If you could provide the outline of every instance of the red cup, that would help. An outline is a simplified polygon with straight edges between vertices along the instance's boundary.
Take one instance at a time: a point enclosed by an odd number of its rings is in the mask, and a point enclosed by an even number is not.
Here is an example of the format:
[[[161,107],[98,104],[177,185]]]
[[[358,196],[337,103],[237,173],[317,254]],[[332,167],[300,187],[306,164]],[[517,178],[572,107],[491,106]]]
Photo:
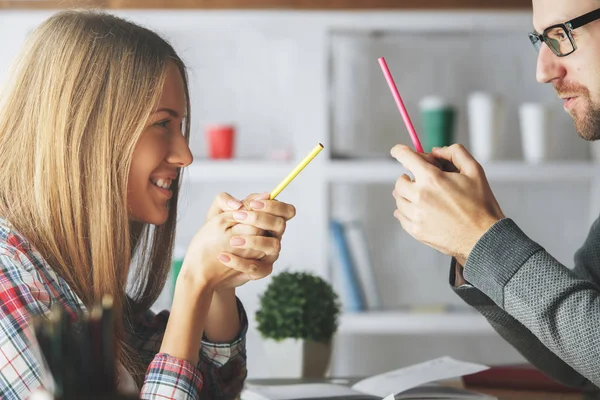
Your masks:
[[[206,136],[208,147],[209,158],[214,159],[229,159],[233,157],[233,153],[235,138],[235,127],[232,125],[211,125],[206,128]]]

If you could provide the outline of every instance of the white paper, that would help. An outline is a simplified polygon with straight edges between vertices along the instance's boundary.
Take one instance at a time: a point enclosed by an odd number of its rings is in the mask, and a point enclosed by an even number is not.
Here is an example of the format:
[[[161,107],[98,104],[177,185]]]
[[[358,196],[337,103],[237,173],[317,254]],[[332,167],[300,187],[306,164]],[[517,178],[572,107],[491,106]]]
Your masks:
[[[373,396],[358,392],[347,386],[326,383],[322,384],[302,384],[280,385],[249,385],[242,394],[242,400],[281,400],[312,399],[327,398],[354,399],[371,399]]]
[[[460,361],[455,360],[450,357],[442,357],[433,360],[377,375],[362,380],[351,386],[354,390],[380,397],[386,396],[390,393],[399,393],[422,384],[476,373],[490,368],[488,366]]]
[[[390,394],[390,395],[383,399],[384,400],[395,400],[395,396],[394,394]]]

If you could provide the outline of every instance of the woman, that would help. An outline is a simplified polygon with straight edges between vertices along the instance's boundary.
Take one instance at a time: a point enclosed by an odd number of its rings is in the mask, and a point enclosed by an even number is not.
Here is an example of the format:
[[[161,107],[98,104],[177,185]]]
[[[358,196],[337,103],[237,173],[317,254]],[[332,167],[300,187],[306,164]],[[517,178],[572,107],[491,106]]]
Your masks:
[[[180,171],[193,161],[188,145],[190,106],[185,67],[173,48],[155,33],[114,16],[102,13],[66,11],[54,15],[32,32],[12,72],[0,106],[0,398],[25,398],[42,385],[42,367],[35,356],[37,344],[31,338],[31,317],[47,314],[57,304],[72,315],[88,309],[105,294],[112,295],[118,317],[116,331],[120,372],[119,388],[135,390],[144,398],[235,398],[240,392],[246,375],[245,350],[246,315],[235,294],[236,286],[269,275],[278,256],[286,222],[296,214],[293,205],[268,200],[268,195],[253,195],[249,208],[227,194],[217,196],[203,225],[190,243],[176,286],[171,312],[154,315],[148,310],[164,286],[169,269],[174,238]],[[135,263],[131,291],[125,292],[132,259]]]

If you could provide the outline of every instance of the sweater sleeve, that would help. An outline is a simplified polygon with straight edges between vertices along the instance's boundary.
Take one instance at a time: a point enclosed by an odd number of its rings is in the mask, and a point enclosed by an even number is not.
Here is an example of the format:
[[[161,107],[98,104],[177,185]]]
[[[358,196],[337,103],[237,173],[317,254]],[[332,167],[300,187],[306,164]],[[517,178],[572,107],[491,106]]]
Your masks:
[[[474,246],[464,268],[464,277],[468,284],[454,288],[455,259],[451,266],[450,282],[457,294],[484,315],[496,331],[534,365],[561,383],[588,391],[597,391],[600,381],[600,288],[594,278],[600,262],[597,251],[590,248],[600,239],[600,227],[595,223],[586,242],[576,255],[576,265],[573,271],[557,261],[537,243],[527,237],[511,219],[506,218],[493,225]]]

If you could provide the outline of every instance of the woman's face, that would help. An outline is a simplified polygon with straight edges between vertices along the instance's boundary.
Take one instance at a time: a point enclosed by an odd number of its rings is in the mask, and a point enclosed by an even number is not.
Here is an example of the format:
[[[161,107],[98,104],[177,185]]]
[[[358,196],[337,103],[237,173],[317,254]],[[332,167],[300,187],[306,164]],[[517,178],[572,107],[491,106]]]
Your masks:
[[[165,223],[168,217],[168,203],[173,194],[170,188],[172,182],[177,179],[180,169],[191,164],[193,160],[187,141],[182,132],[182,123],[186,109],[186,101],[183,81],[180,73],[175,64],[171,63],[168,68],[167,74],[159,104],[152,114],[135,148],[130,171],[127,190],[127,201],[130,220],[157,225]]]

